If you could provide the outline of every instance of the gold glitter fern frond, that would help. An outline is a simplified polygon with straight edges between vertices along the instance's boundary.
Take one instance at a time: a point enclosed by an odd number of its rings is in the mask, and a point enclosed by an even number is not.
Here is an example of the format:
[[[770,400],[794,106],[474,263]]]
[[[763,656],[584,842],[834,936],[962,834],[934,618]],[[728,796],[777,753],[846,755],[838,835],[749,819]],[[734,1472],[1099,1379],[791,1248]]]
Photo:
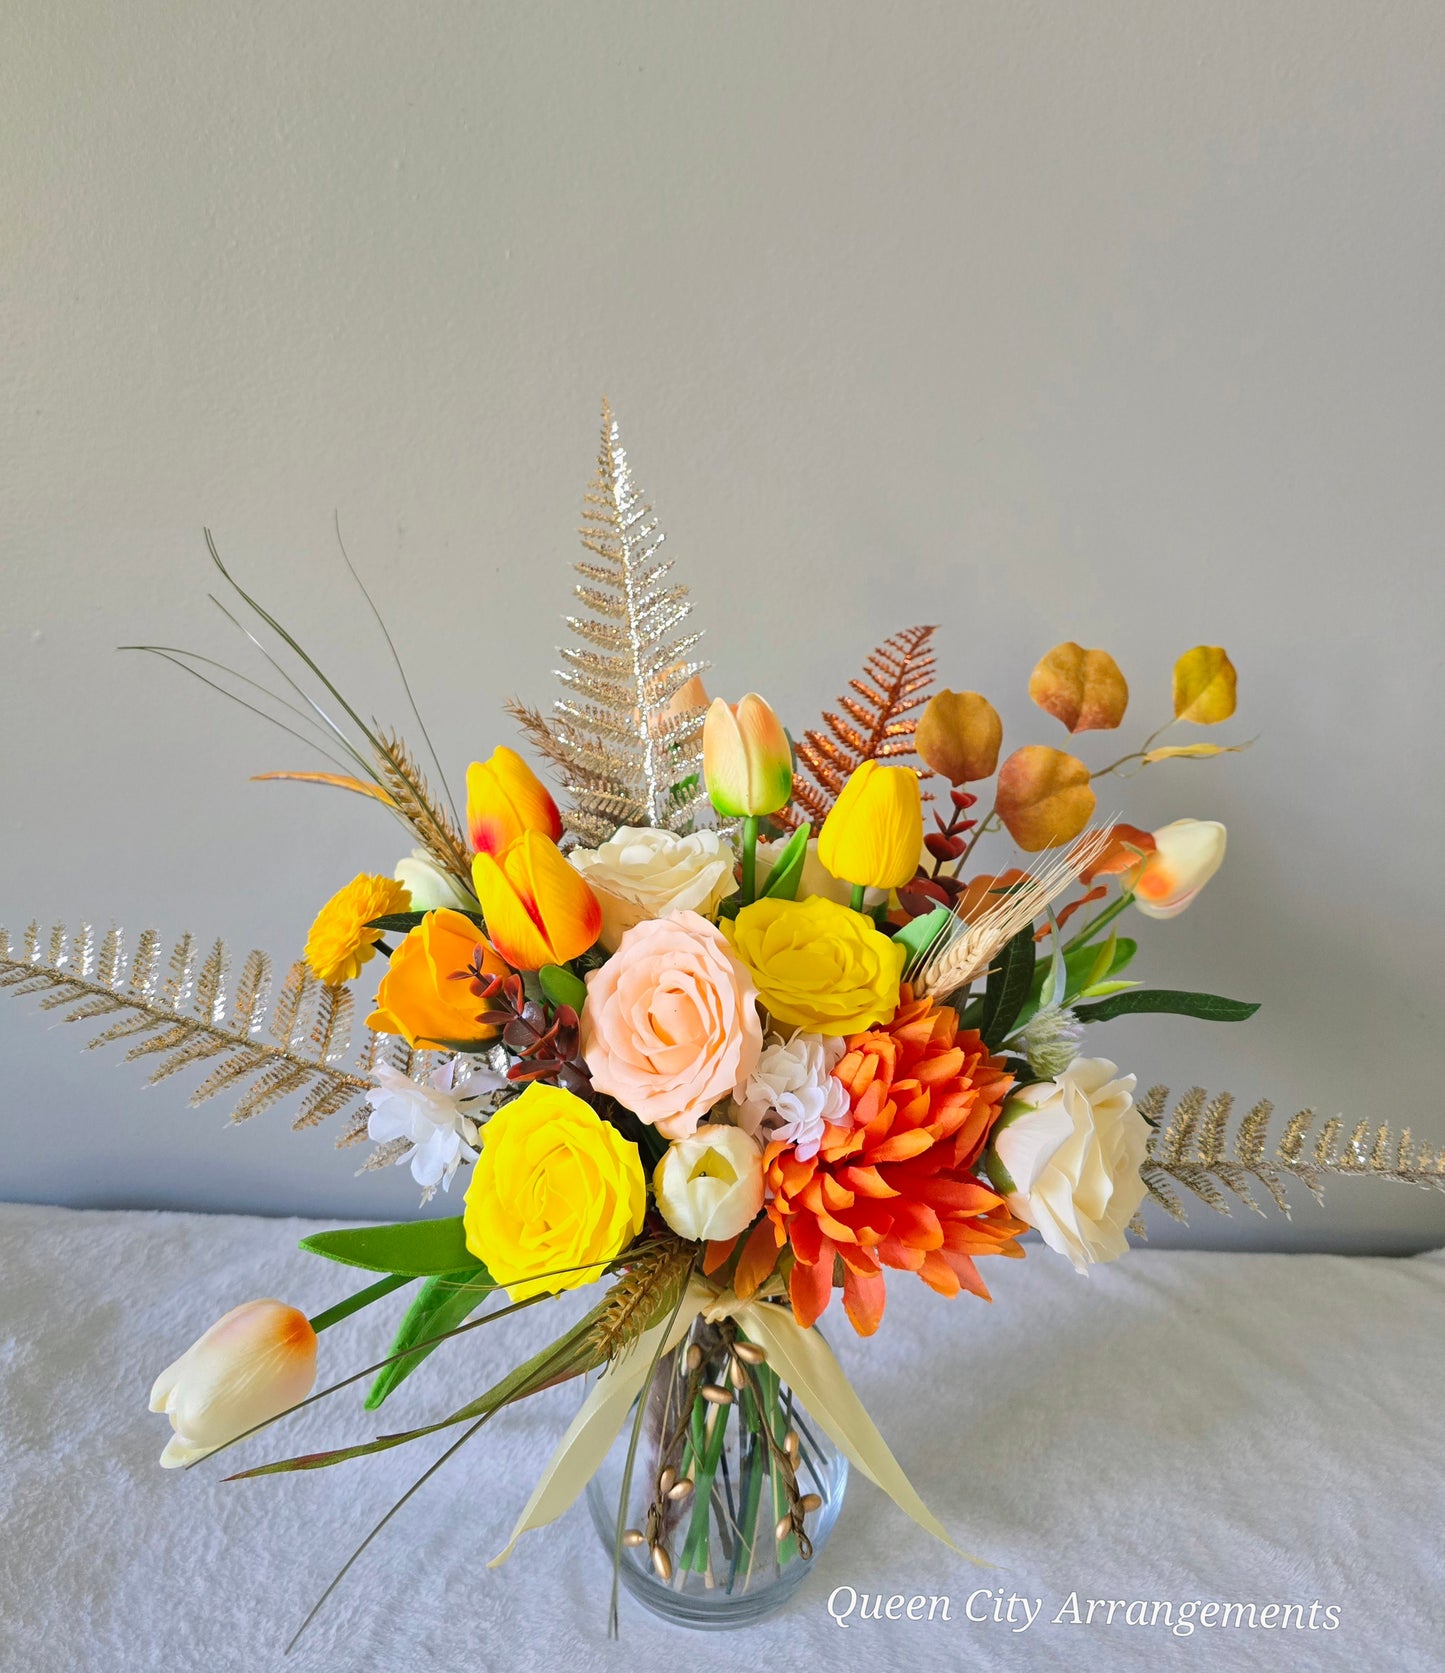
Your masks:
[[[302,962],[292,965],[273,1002],[269,1004],[273,967],[264,952],[249,952],[232,987],[229,981],[230,959],[223,941],[206,948],[187,932],[163,961],[160,937],[152,930],[141,932],[128,959],[122,933],[113,927],[98,943],[88,923],[73,935],[57,925],[46,939],[33,922],[17,947],[0,928],[0,986],[17,996],[40,995],[41,1010],[68,1012],[58,1020],[76,1022],[115,1018],[87,1044],[91,1048],[129,1040],[124,1061],[154,1060],[150,1084],[193,1066],[219,1059],[189,1098],[193,1107],[224,1092],[239,1095],[231,1120],[243,1121],[292,1096],[302,1099],[292,1124],[298,1130],[347,1111],[353,1116],[337,1145],[353,1144],[365,1136],[367,1110],[356,1107],[371,1088],[370,1072],[382,1058],[405,1073],[420,1073],[430,1066],[429,1056],[409,1052],[401,1041],[371,1033],[354,1071],[342,1066],[350,1044],[353,1001],[349,990],[319,983]]]
[[[619,825],[653,826],[685,832],[706,798],[701,779],[702,708],[675,711],[675,699],[691,677],[708,666],[691,656],[702,635],[678,632],[690,611],[685,586],[664,584],[673,565],[658,556],[664,538],[651,509],[634,483],[613,412],[604,400],[597,476],[586,496],[582,540],[592,558],[575,564],[581,580],[573,590],[589,614],[566,619],[581,644],[561,651],[565,666],[558,675],[568,694],[556,701],[550,718],[515,702],[508,707],[530,740],[558,769],[571,804],[563,815],[568,829],[584,842],[605,842]]]
[[[1149,1149],[1140,1173],[1152,1198],[1179,1222],[1188,1218],[1178,1192],[1179,1186],[1216,1211],[1229,1214],[1231,1196],[1256,1213],[1265,1214],[1251,1187],[1262,1189],[1286,1217],[1291,1211],[1283,1188],[1289,1179],[1300,1179],[1317,1200],[1322,1200],[1325,1179],[1351,1175],[1445,1190],[1445,1147],[1418,1146],[1408,1128],[1395,1135],[1389,1125],[1359,1121],[1345,1138],[1341,1118],[1329,1118],[1315,1132],[1316,1112],[1304,1109],[1291,1117],[1274,1152],[1268,1151],[1267,1136],[1274,1105],[1262,1100],[1231,1124],[1234,1097],[1226,1092],[1210,1098],[1203,1088],[1192,1088],[1180,1098],[1166,1121],[1167,1087],[1155,1086],[1140,1100],[1139,1109],[1152,1126]]]
[[[935,658],[931,643],[936,626],[915,626],[894,635],[868,655],[861,677],[849,681],[850,693],[837,699],[842,714],[824,711],[821,728],[807,730],[795,746],[799,772],[794,775],[793,807],[779,817],[782,823],[795,825],[804,816],[819,826],[854,770],[866,759],[888,760],[912,754],[916,714],[927,702],[935,672]]]

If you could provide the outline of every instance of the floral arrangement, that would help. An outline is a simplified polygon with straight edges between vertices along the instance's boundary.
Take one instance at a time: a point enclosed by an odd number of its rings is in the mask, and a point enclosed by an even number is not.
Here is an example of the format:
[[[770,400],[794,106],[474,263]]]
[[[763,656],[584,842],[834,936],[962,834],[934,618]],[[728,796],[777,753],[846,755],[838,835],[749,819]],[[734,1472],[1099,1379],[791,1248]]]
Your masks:
[[[348,1115],[340,1143],[375,1142],[367,1167],[407,1166],[425,1198],[458,1190],[460,1215],[319,1234],[302,1248],[374,1277],[315,1318],[271,1298],[238,1305],[156,1378],[150,1403],[172,1426],[161,1464],[190,1466],[315,1399],[319,1333],[413,1285],[387,1358],[321,1392],[373,1377],[365,1406],[376,1410],[441,1345],[570,1290],[603,1283],[601,1298],[551,1343],[454,1412],[371,1441],[241,1471],[313,1470],[456,1428],[450,1455],[504,1407],[570,1378],[591,1378],[585,1400],[499,1556],[598,1483],[617,1585],[697,1611],[794,1582],[832,1521],[850,1459],[929,1531],[946,1540],[813,1327],[836,1313],[864,1337],[880,1328],[890,1285],[916,1277],[941,1297],[987,1297],[987,1260],[1023,1257],[1028,1229],[1080,1271],[1123,1255],[1147,1195],[1181,1218],[1181,1188],[1218,1210],[1340,1171],[1445,1186],[1445,1158],[1385,1129],[1296,1116],[1269,1152],[1267,1103],[1231,1125],[1230,1099],[1189,1092],[1172,1113],[1092,1043],[1110,1018],[1157,1011],[1242,1022],[1255,1004],[1141,984],[1124,915],[1168,921],[1195,903],[1226,855],[1221,823],[1183,818],[1152,832],[1096,815],[1099,781],[1246,747],[1197,738],[1235,714],[1236,673],[1223,648],[1195,646],[1175,664],[1171,716],[1136,749],[1099,768],[1050,743],[1025,743],[1003,758],[1000,714],[980,693],[934,689],[934,628],[910,628],[880,646],[821,725],[793,739],[762,696],[708,700],[686,604],[605,406],[598,474],[587,502],[576,616],[552,713],[511,704],[525,741],[558,778],[561,803],[510,746],[470,766],[459,811],[397,735],[365,722],[295,639],[214,560],[282,687],[280,692],[187,651],[148,646],[321,748],[337,771],[267,773],[366,796],[405,824],[413,846],[391,872],[356,876],[327,901],[272,1005],[269,961],[252,952],[232,985],[226,951],[184,937],[165,964],[150,932],[126,960],[119,931],[0,940],[0,982],[103,1029],[161,1077],[206,1064],[192,1103],[234,1090],[239,1120],[294,1097],[296,1127]],[[1068,642],[1045,654],[1027,684],[1033,702],[1072,737],[1121,726],[1130,691],[1112,656]],[[361,1062],[345,1066],[356,991],[368,1002]],[[983,863],[985,839],[1020,851]]]

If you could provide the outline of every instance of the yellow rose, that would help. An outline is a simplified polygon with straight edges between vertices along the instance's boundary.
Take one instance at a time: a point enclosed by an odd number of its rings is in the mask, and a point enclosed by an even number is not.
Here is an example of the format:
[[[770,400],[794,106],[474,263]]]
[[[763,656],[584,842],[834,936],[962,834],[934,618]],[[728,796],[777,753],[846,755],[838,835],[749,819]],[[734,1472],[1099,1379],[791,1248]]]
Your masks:
[[[534,1082],[516,1100],[503,1106],[482,1130],[480,1155],[465,1200],[464,1227],[467,1246],[517,1301],[591,1283],[642,1230],[646,1201],[646,1181],[638,1150],[581,1098],[559,1087]]]
[[[901,976],[906,956],[904,947],[882,935],[868,918],[824,897],[816,896],[801,902],[766,898],[741,910],[734,921],[721,924],[737,955],[752,974],[760,1001],[777,1022],[829,1036],[845,1036],[891,1019],[897,1009]]]

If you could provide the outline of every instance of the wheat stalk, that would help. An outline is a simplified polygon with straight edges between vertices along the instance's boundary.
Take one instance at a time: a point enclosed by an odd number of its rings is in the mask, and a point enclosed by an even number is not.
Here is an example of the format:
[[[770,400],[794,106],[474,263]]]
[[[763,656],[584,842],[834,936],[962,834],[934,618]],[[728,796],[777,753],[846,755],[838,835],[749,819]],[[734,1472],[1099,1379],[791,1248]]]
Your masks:
[[[629,1252],[627,1269],[612,1286],[595,1313],[589,1339],[601,1361],[610,1360],[626,1352],[648,1328],[676,1306],[698,1259],[698,1245],[669,1237],[641,1250]]]
[[[294,1095],[301,1099],[292,1127],[304,1128],[347,1110],[353,1114],[337,1145],[350,1145],[366,1135],[367,1110],[357,1107],[372,1088],[371,1071],[383,1057],[404,1073],[423,1077],[438,1061],[436,1054],[411,1052],[400,1039],[370,1033],[354,1069],[341,1067],[349,1048],[353,1002],[350,990],[320,984],[302,962],[292,965],[270,1009],[271,961],[256,950],[245,958],[233,994],[227,991],[229,958],[223,941],[212,944],[203,958],[193,935],[182,935],[162,967],[160,939],[153,930],[142,931],[127,965],[122,932],[112,927],[97,950],[91,926],[85,923],[73,937],[59,924],[43,942],[38,923],[30,924],[18,948],[0,928],[0,986],[17,996],[39,995],[42,1011],[68,1010],[64,1023],[116,1018],[87,1043],[89,1048],[130,1040],[124,1061],[155,1058],[150,1085],[192,1066],[220,1058],[190,1096],[192,1108],[226,1091],[238,1095],[232,1120],[247,1119]]]
[[[374,740],[373,750],[379,775],[395,809],[410,826],[425,849],[443,870],[461,879],[471,889],[471,852],[448,813],[434,795],[423,772],[401,738],[394,733],[383,733]]]
[[[1287,1217],[1291,1210],[1283,1187],[1290,1178],[1298,1179],[1321,1201],[1326,1178],[1353,1175],[1445,1191],[1445,1147],[1417,1146],[1408,1128],[1396,1136],[1389,1125],[1360,1121],[1341,1143],[1342,1120],[1332,1117],[1315,1133],[1315,1112],[1305,1109],[1291,1117],[1273,1154],[1267,1152],[1267,1132],[1274,1106],[1263,1099],[1230,1126],[1233,1098],[1227,1092],[1210,1099],[1202,1088],[1192,1088],[1179,1098],[1166,1122],[1167,1089],[1156,1085],[1137,1105],[1152,1127],[1148,1152],[1140,1172],[1151,1197],[1175,1219],[1184,1222],[1187,1216],[1176,1187],[1181,1187],[1216,1211],[1229,1214],[1231,1195],[1255,1213],[1266,1213],[1250,1188],[1260,1187]]]
[[[1000,895],[998,901],[972,922],[955,912],[934,940],[913,979],[914,991],[921,997],[945,998],[968,985],[989,968],[993,959],[1013,937],[1032,924],[1053,901],[1068,889],[1109,844],[1112,826],[1090,828],[1063,852],[1052,851],[1022,880]]]

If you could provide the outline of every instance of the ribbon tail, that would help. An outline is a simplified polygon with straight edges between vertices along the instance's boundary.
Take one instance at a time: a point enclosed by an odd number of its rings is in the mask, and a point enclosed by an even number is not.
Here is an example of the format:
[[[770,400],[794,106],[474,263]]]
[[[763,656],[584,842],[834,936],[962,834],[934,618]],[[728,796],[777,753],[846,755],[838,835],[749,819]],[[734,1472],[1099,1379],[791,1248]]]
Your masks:
[[[650,1373],[655,1358],[677,1346],[689,1329],[699,1308],[690,1306],[693,1298],[690,1292],[677,1314],[647,1329],[624,1355],[611,1361],[588,1395],[544,1469],[510,1535],[507,1546],[487,1564],[494,1569],[507,1561],[523,1533],[550,1523],[570,1507],[603,1462]]]
[[[888,1446],[828,1346],[816,1330],[803,1330],[789,1312],[777,1306],[734,1303],[732,1316],[767,1353],[772,1368],[792,1388],[811,1415],[851,1462],[921,1527],[965,1559],[981,1567],[993,1566],[958,1547],[922,1500]]]

